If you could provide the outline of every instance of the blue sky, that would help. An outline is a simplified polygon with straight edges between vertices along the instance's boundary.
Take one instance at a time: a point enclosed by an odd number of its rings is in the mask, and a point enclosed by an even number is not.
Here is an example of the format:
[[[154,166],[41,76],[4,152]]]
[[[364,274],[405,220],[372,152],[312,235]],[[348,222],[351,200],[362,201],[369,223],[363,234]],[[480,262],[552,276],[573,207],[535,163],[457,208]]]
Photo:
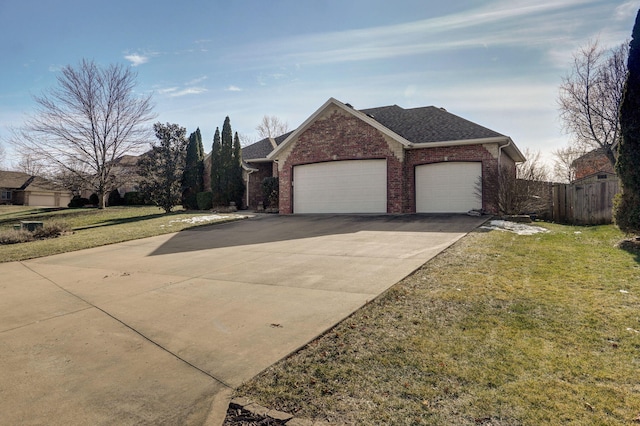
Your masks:
[[[359,109],[396,104],[405,108],[434,105],[509,136],[523,149],[540,150],[546,159],[551,159],[551,151],[567,144],[569,137],[562,133],[556,103],[558,85],[569,70],[573,51],[597,37],[603,46],[614,46],[629,39],[640,0],[493,0],[481,1],[383,0],[185,0],[179,3],[162,0],[99,1],[77,0],[0,0],[0,141],[7,142],[11,127],[20,126],[34,110],[33,96],[54,85],[60,68],[87,58],[102,64],[122,63],[136,70],[139,93],[153,93],[157,121],[177,123],[192,131],[200,127],[207,152],[210,148],[214,131],[229,114],[233,130],[255,139],[255,128],[263,115],[276,115],[295,128],[332,96]]]

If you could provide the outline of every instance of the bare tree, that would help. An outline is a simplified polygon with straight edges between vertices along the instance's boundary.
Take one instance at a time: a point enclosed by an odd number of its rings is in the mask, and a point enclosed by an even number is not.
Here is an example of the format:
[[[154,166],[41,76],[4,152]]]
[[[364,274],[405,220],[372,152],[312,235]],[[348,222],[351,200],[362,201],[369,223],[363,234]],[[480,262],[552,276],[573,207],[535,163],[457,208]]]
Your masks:
[[[554,159],[553,172],[554,170],[554,179],[563,183],[569,183],[575,180],[575,172],[574,161],[585,153],[584,151],[573,146],[566,146],[568,147],[558,149],[553,151]]]
[[[4,163],[6,159],[6,151],[1,141],[0,142],[0,168],[2,168]]]
[[[138,96],[134,93],[136,73],[121,65],[111,65],[105,68],[100,67],[93,61],[83,60],[77,67],[65,66],[58,78],[56,87],[35,98],[38,108],[37,113],[28,120],[23,129],[15,134],[12,142],[21,152],[30,152],[50,165],[95,191],[99,197],[99,208],[105,208],[107,194],[117,186],[117,177],[111,173],[115,160],[125,154],[137,154],[149,142],[151,128],[145,124],[154,118],[150,96]]]
[[[281,121],[278,117],[274,116],[270,116],[264,115],[260,124],[256,128],[258,135],[261,139],[268,138],[274,138],[282,135],[288,132],[289,128],[287,122]]]
[[[27,151],[20,154],[18,161],[13,163],[13,169],[33,176],[42,176],[45,171],[45,165],[42,160],[39,158],[32,152]]]
[[[516,164],[516,178],[521,180],[536,181],[549,181],[550,172],[541,157],[540,151],[532,151],[528,148],[524,150],[523,154],[526,159],[526,161]]]
[[[546,191],[549,187],[549,171],[540,157],[540,152],[532,152],[525,149],[524,155],[527,160],[515,166],[504,164],[497,168],[486,171],[484,176],[479,179],[476,185],[476,195],[482,199],[483,194],[489,194],[488,202],[502,215],[542,213],[548,208],[548,203]]]
[[[256,138],[250,135],[242,133],[238,133],[239,138],[240,142],[243,147],[250,145],[256,142],[257,142]]]
[[[611,49],[602,49],[595,40],[578,50],[574,55],[571,73],[564,77],[560,87],[558,100],[561,118],[563,122],[565,131],[573,136],[573,147],[582,152],[601,148],[613,166],[616,161],[616,146],[620,138],[619,111],[627,71],[626,60],[628,53],[628,42]]]

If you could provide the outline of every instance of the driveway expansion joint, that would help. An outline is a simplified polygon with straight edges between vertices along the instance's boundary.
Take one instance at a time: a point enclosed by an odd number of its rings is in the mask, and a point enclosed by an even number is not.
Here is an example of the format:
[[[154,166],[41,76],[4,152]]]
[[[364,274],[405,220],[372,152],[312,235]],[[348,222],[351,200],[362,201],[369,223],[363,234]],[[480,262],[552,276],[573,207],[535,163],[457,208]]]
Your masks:
[[[43,275],[32,269],[27,265],[22,262],[20,262],[24,267],[28,269],[33,273],[41,277],[69,295],[76,298],[90,306],[84,310],[94,308],[122,325],[155,346],[196,370],[207,376],[229,389],[234,389],[231,385],[183,358],[160,344],[133,327],[102,308],[92,303],[80,296],[63,287],[50,278]]]

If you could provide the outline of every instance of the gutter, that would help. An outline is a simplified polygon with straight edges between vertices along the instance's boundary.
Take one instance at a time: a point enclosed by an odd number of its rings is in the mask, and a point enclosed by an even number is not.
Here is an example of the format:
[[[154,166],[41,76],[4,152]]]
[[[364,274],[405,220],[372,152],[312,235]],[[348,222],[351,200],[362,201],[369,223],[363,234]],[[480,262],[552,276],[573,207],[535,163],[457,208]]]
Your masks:
[[[482,144],[508,142],[506,145],[509,145],[511,140],[505,136],[499,137],[482,138],[472,139],[454,140],[435,142],[430,142],[418,143],[410,142],[407,149],[417,149],[437,147],[444,147],[466,145],[475,145]]]

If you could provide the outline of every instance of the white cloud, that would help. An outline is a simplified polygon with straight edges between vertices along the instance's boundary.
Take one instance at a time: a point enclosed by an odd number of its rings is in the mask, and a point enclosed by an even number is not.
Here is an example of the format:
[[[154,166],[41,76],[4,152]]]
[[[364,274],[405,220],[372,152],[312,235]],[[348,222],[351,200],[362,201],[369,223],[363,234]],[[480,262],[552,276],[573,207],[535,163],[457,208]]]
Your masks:
[[[131,62],[134,67],[147,63],[151,57],[143,55],[135,53],[136,54],[132,54],[126,55],[124,57],[125,59]]]
[[[168,88],[158,89],[156,92],[161,95],[166,94],[172,93],[177,91],[179,89],[176,87],[170,87]]]
[[[327,64],[386,59],[479,47],[519,47],[554,45],[565,42],[570,42],[578,27],[581,31],[593,31],[589,24],[575,19],[575,7],[590,5],[585,14],[599,19],[605,10],[612,11],[612,6],[603,5],[596,0],[542,0],[534,4],[528,0],[501,0],[489,2],[480,7],[453,14],[394,25],[307,35],[279,40],[271,40],[264,44],[242,51],[251,53],[252,57],[246,56],[247,60],[255,60],[270,66],[275,58],[281,64]],[[237,53],[240,57],[249,53]]]
[[[225,89],[226,91],[233,92],[241,92],[242,90],[241,88],[234,85],[231,85]]]
[[[169,95],[171,97],[179,97],[189,95],[196,95],[207,92],[207,89],[202,87],[189,87],[184,89],[172,91]]]
[[[196,85],[208,79],[208,76],[203,76],[196,78],[186,83],[187,87],[188,86]]]
[[[615,19],[620,20],[624,20],[635,16],[640,8],[640,0],[631,0],[633,1],[628,1],[615,8]]]

